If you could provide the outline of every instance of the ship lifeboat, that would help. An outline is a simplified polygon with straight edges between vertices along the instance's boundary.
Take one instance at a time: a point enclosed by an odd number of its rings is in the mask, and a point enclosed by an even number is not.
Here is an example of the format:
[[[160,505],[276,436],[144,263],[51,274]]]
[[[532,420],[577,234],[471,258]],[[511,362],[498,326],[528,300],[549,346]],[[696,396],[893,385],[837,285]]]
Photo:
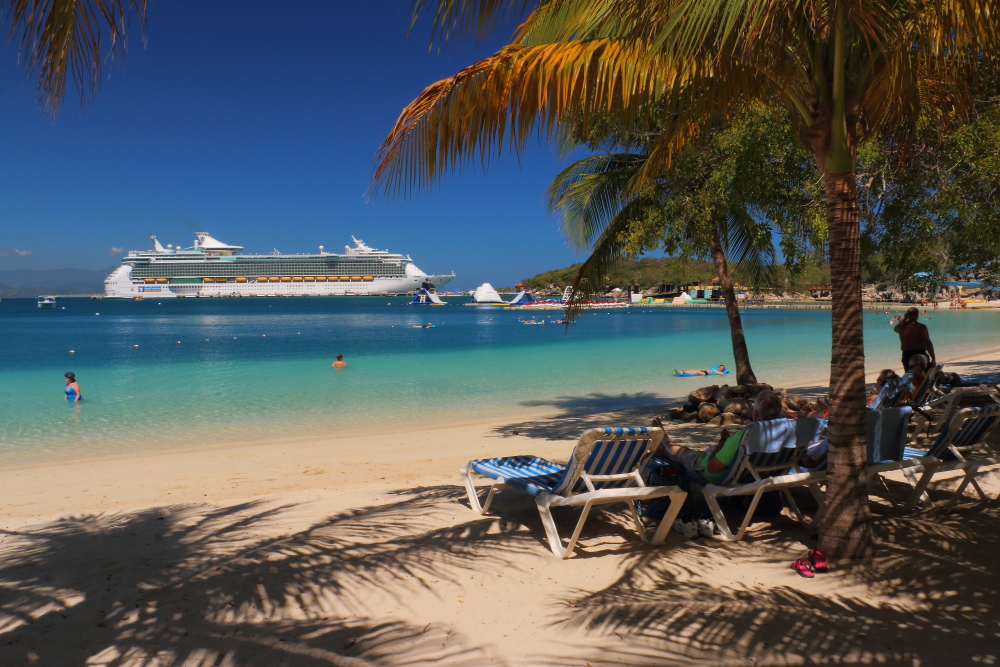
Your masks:
[[[279,278],[281,282],[291,282],[292,278],[287,276],[283,276]]]

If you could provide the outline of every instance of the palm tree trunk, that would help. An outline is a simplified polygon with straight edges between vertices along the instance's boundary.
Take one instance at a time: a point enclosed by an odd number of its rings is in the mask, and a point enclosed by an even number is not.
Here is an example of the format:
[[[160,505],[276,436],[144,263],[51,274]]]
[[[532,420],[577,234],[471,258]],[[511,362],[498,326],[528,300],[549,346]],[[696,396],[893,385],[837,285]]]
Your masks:
[[[736,366],[736,379],[739,384],[757,383],[756,377],[752,369],[733,283],[723,249],[718,229],[721,222],[716,220],[716,224],[713,228],[713,242],[711,248],[711,254],[719,279],[723,298],[729,321],[733,352]]]
[[[866,473],[866,418],[864,396],[864,350],[860,266],[860,226],[855,175],[848,173],[825,174],[832,289],[832,350],[830,386],[831,402],[829,426],[829,471],[826,501],[827,511],[821,526],[819,548],[835,559],[872,557],[874,550]]]

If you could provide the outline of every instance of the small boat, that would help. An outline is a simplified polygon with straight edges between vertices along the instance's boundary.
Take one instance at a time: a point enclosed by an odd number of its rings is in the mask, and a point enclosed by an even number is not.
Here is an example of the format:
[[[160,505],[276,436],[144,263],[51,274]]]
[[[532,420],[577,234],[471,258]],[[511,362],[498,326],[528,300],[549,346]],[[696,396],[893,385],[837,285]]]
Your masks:
[[[40,308],[50,309],[54,309],[56,304],[57,296],[39,296],[37,302],[37,307]]]

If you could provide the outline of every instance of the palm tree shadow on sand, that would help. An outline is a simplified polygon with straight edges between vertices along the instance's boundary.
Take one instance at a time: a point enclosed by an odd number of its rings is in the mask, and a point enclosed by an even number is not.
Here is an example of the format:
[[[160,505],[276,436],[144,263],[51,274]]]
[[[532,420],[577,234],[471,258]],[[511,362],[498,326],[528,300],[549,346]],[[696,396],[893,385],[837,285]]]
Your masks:
[[[994,528],[1000,515],[995,503],[987,511],[943,516],[932,513],[901,515],[884,509],[877,517],[878,555],[869,563],[841,567],[807,582],[790,573],[788,582],[776,584],[730,576],[745,562],[784,565],[804,553],[795,551],[794,531],[758,528],[748,541],[733,544],[701,543],[667,553],[650,551],[629,556],[620,576],[611,586],[597,592],[578,590],[565,595],[551,621],[554,637],[584,631],[588,638],[565,647],[566,653],[593,667],[627,664],[639,667],[670,664],[986,664],[996,660],[1000,629],[997,625],[1000,575],[993,566],[1000,539]],[[730,571],[725,585],[714,585],[712,572],[721,569]],[[564,665],[563,657],[550,656],[544,664]]]
[[[223,508],[174,505],[127,514],[71,517],[22,532],[3,535],[0,568],[0,665],[98,664],[103,665],[457,665],[499,664],[497,660],[444,624],[433,621],[419,627],[394,618],[373,618],[367,601],[374,597],[402,598],[442,581],[503,567],[511,555],[533,547],[531,539],[498,531],[494,520],[448,525],[447,514],[459,491],[447,486],[403,491],[404,498],[381,505],[339,513],[296,533],[261,539],[258,531],[279,532],[283,515],[295,508],[249,503]]]
[[[479,645],[442,620],[414,623],[391,613],[422,593],[438,598],[483,573],[502,586],[504,568],[519,557],[533,558],[537,577],[551,577],[596,558],[615,558],[618,575],[609,585],[588,589],[567,587],[539,603],[553,641],[530,664],[630,665],[783,663],[900,664],[962,662],[997,654],[998,574],[993,566],[1000,539],[994,528],[1000,512],[995,502],[979,512],[899,514],[880,503],[875,506],[880,553],[869,565],[840,568],[813,581],[798,580],[785,566],[803,553],[810,535],[787,517],[756,525],[744,542],[686,541],[673,534],[663,548],[640,544],[621,512],[596,511],[585,529],[575,565],[564,564],[548,552],[535,508],[529,497],[501,493],[495,503],[497,516],[481,518],[462,507],[464,492],[457,486],[433,486],[390,491],[386,503],[340,511],[296,530],[287,527],[298,506],[252,502],[226,507],[174,505],[121,514],[67,518],[0,537],[0,665],[225,665],[231,667],[283,665],[503,665],[492,646]],[[740,575],[742,565],[785,573],[765,582]],[[572,512],[557,516],[562,525],[572,525]]]

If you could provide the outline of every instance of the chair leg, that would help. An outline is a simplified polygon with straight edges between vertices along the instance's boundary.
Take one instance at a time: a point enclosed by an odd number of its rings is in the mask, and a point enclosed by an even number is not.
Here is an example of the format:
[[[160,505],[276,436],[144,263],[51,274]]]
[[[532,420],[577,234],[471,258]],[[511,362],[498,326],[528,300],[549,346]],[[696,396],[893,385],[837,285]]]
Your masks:
[[[751,502],[744,518],[738,530],[734,533],[731,530],[720,505],[717,496],[706,487],[704,497],[712,513],[718,528],[723,539],[727,541],[736,541],[741,540],[752,520],[754,512],[763,493],[769,489],[765,486],[758,489],[753,496]]]
[[[488,493],[485,504],[481,504],[479,499],[478,492],[472,478],[472,474],[471,461],[459,467],[467,492],[469,502],[471,509],[481,515],[485,514],[488,510],[494,496],[497,490],[496,483],[492,485]]]
[[[810,528],[816,523],[815,520],[810,521],[801,510],[788,488],[783,488],[781,491],[787,503],[792,510],[798,522],[806,528]]]
[[[922,466],[923,472],[920,478],[915,482],[915,475],[912,468],[905,471],[906,476],[914,488],[909,498],[903,507],[903,511],[906,512],[913,510],[919,501],[929,506],[934,505],[926,491],[928,486],[940,463],[936,461],[931,461]]]
[[[971,484],[974,488],[982,501],[989,502],[990,499],[975,479],[975,476],[979,473],[981,466],[973,463],[965,471],[966,473],[961,482],[944,508],[944,513],[950,513],[963,495],[967,487]]]
[[[586,502],[582,508],[581,515],[576,525],[573,533],[566,546],[562,546],[562,540],[559,535],[557,527],[551,513],[551,506],[546,495],[534,498],[544,527],[551,551],[557,556],[563,559],[569,558],[574,550],[583,526],[588,516],[592,506],[592,502]]]
[[[662,545],[666,538],[668,533],[679,513],[687,496],[687,492],[682,492],[669,495],[670,503],[666,512],[656,528],[650,541],[650,545],[657,546]]]

